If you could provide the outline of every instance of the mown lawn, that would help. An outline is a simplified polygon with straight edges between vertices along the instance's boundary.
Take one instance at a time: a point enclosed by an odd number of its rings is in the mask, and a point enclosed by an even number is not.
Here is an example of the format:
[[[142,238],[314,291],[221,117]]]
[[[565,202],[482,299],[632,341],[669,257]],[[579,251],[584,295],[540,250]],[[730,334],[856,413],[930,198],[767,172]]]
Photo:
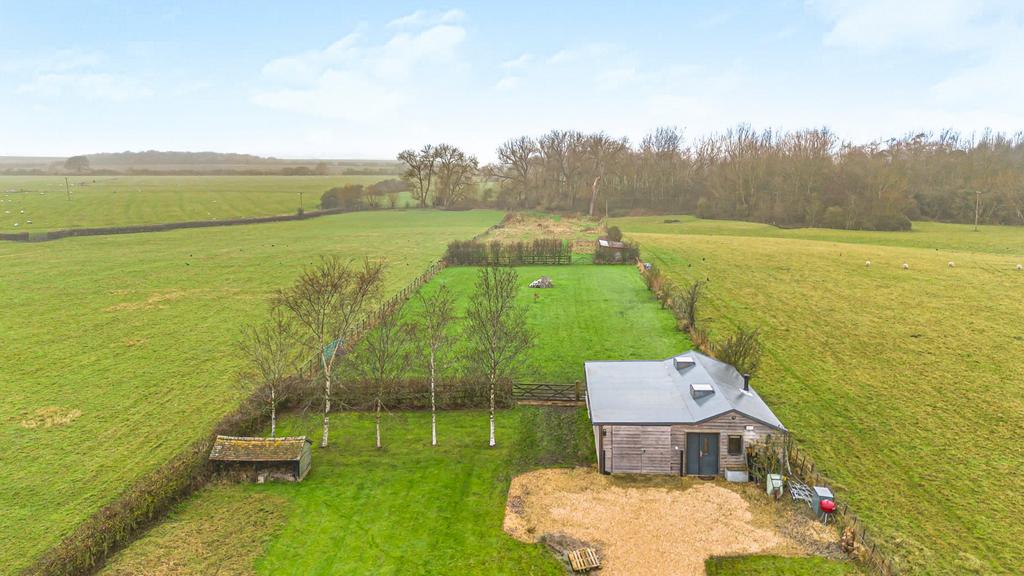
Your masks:
[[[454,411],[438,413],[439,447],[431,447],[429,412],[392,413],[384,421],[384,450],[375,450],[373,420],[370,414],[348,413],[332,417],[332,445],[326,449],[314,448],[313,469],[302,484],[239,485],[205,490],[181,507],[180,512],[114,558],[104,574],[121,574],[125,567],[152,568],[163,563],[195,563],[196,549],[201,551],[204,566],[218,565],[229,574],[255,573],[272,575],[373,574],[558,575],[566,572],[543,546],[520,543],[501,530],[508,485],[514,472],[538,466],[567,465],[592,462],[592,442],[584,411],[519,408],[497,413],[497,448],[488,448],[487,411]],[[269,502],[288,517],[275,525],[258,525],[234,535],[232,525],[211,527],[211,520],[246,501]],[[282,434],[317,436],[320,420],[316,417],[290,416],[282,422]],[[269,542],[255,561],[233,551],[233,537]],[[191,567],[180,574],[202,574]],[[189,540],[187,548],[174,543]]]
[[[750,556],[719,557],[706,560],[705,567],[707,576],[763,576],[767,575],[790,576],[853,576],[862,574],[852,563],[840,562],[818,557],[787,557],[760,555]]]
[[[1017,574],[1024,549],[1024,528],[1005,496],[1024,491],[1023,452],[1017,438],[1024,425],[1024,302],[1024,274],[1013,269],[1024,253],[1024,229],[984,230],[968,241],[961,239],[960,228],[936,225],[927,248],[888,246],[906,239],[899,232],[866,245],[859,234],[849,233],[853,241],[832,242],[722,234],[708,235],[626,233],[642,244],[644,256],[684,283],[699,278],[710,280],[701,318],[719,336],[740,324],[763,329],[767,355],[754,383],[773,409],[876,534],[878,539],[909,574]],[[956,246],[976,248],[979,252],[950,250]]]
[[[299,192],[303,193],[302,203],[306,211],[317,208],[321,194],[332,187],[348,184],[368,185],[392,177],[382,176],[69,176],[72,200],[67,199],[64,176],[14,176],[0,175],[0,232],[40,232],[53,229],[137,225],[181,221],[216,220],[295,213],[299,206]],[[410,196],[403,194],[398,207],[403,207]]]
[[[308,221],[117,236],[74,238],[36,244],[0,243],[0,396],[0,487],[0,571],[16,572],[131,483],[205,432],[241,398],[233,376],[239,366],[234,344],[242,322],[263,316],[268,294],[292,281],[303,266],[316,261],[321,254],[388,259],[387,291],[398,290],[441,255],[448,240],[470,237],[501,219],[500,212],[383,211],[332,216]]]
[[[685,333],[676,330],[674,316],[661,307],[646,288],[636,268],[632,266],[596,265],[583,263],[564,266],[533,266],[515,267],[521,286],[519,301],[528,308],[528,323],[536,337],[518,381],[527,382],[571,383],[584,378],[583,363],[588,360],[665,358],[692,347]],[[453,267],[445,270],[423,289],[429,293],[445,283],[457,297],[457,309],[461,315],[468,305],[479,271],[477,267]],[[550,289],[530,289],[527,284],[544,275],[549,276],[555,285]],[[408,317],[414,317],[421,304],[414,297],[406,307]]]

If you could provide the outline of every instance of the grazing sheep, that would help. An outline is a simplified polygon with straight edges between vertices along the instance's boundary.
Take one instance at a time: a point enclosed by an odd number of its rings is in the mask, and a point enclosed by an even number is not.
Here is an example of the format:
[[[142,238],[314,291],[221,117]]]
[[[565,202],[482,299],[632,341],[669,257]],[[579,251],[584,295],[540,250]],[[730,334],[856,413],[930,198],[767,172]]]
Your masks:
[[[952,261],[950,261],[949,260],[948,265],[949,268],[953,268],[955,265],[956,264]]]
[[[865,267],[870,267],[871,265],[871,261],[869,260],[865,262]]]
[[[909,264],[907,263],[903,263],[902,265],[902,269],[905,270],[909,270]]]
[[[1019,271],[1020,271],[1024,270],[1024,264],[1017,264],[1016,266],[1016,270]]]

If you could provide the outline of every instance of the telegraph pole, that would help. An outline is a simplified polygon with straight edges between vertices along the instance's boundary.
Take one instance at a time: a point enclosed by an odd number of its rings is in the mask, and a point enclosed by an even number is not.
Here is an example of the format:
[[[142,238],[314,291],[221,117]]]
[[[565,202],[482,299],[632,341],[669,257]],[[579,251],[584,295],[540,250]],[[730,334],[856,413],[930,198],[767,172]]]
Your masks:
[[[300,191],[298,193],[300,202],[299,205],[299,213],[303,213],[303,193],[304,192]]]
[[[65,180],[66,190],[67,200],[69,201],[71,200],[69,184],[68,178],[66,175]]]
[[[978,231],[978,227],[980,211],[980,200],[982,192],[976,189],[976,207],[975,214],[974,231]]]

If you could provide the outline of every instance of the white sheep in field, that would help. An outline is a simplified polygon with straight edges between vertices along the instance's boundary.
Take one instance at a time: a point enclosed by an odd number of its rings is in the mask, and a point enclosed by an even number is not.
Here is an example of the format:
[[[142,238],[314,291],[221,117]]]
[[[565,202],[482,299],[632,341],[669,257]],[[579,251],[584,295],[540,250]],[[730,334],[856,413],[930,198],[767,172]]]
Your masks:
[[[953,268],[955,265],[954,261],[949,261],[947,265],[948,265],[949,268]]]
[[[865,262],[865,267],[871,267],[871,263],[872,264],[870,260],[869,260]]]
[[[1016,266],[1016,270],[1019,271],[1020,271],[1024,270],[1024,264],[1017,264]]]
[[[907,263],[903,263],[902,265],[902,269],[905,270],[909,270],[909,264]]]

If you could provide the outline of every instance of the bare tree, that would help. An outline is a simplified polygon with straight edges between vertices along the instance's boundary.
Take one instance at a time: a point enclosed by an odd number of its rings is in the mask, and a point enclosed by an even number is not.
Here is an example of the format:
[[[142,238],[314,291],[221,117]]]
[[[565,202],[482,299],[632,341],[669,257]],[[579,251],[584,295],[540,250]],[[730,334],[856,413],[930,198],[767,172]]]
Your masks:
[[[716,343],[712,347],[715,358],[733,366],[741,373],[753,375],[759,370],[762,351],[762,347],[759,329],[749,329],[740,326],[735,333]]]
[[[600,191],[603,180],[614,164],[629,150],[628,143],[623,139],[614,139],[603,133],[597,133],[586,137],[586,143],[587,157],[591,164],[592,190],[588,213],[591,219],[594,215],[596,201]]]
[[[295,337],[295,327],[290,318],[279,309],[272,309],[270,318],[266,322],[249,324],[243,328],[238,344],[246,363],[239,375],[239,382],[246,391],[252,391],[255,386],[255,393],[269,406],[271,421],[270,437],[276,436],[277,407],[291,393],[299,371],[299,355]]]
[[[529,194],[531,169],[539,152],[538,143],[526,135],[506,141],[497,149],[498,161],[509,170],[500,172],[502,176],[510,181],[518,196],[517,203],[520,208],[525,207]]]
[[[511,268],[487,267],[481,269],[467,314],[468,323],[466,333],[471,355],[476,365],[485,375],[489,384],[490,424],[489,446],[495,446],[495,405],[496,387],[499,381],[510,378],[515,375],[523,360],[525,353],[532,345],[532,335],[526,323],[527,307],[516,303],[516,296],[518,292],[518,274]]]
[[[384,264],[364,259],[362,266],[342,263],[336,256],[321,258],[319,264],[306,268],[291,287],[277,291],[274,300],[275,306],[288,311],[300,330],[298,340],[304,344],[307,351],[316,356],[323,381],[324,414],[321,447],[328,446],[332,386],[337,359],[350,349],[359,323],[379,297],[382,288],[384,271]]]
[[[460,148],[447,144],[440,144],[435,148],[437,165],[438,190],[435,194],[435,203],[441,206],[453,206],[463,200],[469,193],[477,175],[479,162],[476,157],[464,153]]]
[[[405,163],[407,168],[401,177],[411,185],[411,195],[418,203],[420,207],[426,207],[429,198],[437,161],[437,152],[433,146],[428,144],[419,151],[408,149],[398,154],[397,159]]]
[[[352,355],[350,362],[346,362],[357,375],[374,386],[375,394],[375,403],[376,448],[382,448],[381,419],[385,396],[392,387],[399,382],[407,372],[409,366],[408,327],[404,321],[404,315],[401,306],[392,313],[386,314],[361,340],[357,352]]]
[[[417,328],[417,332],[421,337],[428,352],[431,413],[431,442],[433,446],[437,446],[436,407],[436,380],[439,369],[444,366],[446,353],[453,340],[450,329],[455,319],[454,302],[454,296],[447,285],[442,284],[438,290],[430,296],[425,296],[421,291],[419,298],[422,308]]]

